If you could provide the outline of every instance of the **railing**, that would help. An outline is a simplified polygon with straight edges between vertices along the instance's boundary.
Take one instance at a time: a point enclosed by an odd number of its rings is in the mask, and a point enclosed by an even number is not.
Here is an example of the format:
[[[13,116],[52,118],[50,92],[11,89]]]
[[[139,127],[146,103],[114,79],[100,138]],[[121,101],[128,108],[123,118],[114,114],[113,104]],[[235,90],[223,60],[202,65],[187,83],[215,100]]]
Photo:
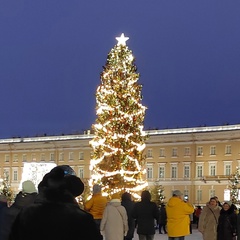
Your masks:
[[[209,175],[208,176],[204,176],[201,178],[199,179],[205,183],[209,181],[215,181],[219,183],[222,181],[230,180],[232,176],[230,175],[217,175],[213,176]]]

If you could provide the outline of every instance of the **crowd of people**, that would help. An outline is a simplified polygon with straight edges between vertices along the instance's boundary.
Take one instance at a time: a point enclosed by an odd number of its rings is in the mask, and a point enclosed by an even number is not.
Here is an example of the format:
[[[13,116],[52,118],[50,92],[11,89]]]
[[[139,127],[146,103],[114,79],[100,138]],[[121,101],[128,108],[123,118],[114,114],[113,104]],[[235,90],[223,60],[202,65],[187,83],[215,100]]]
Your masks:
[[[240,230],[240,216],[236,212],[236,206],[229,201],[224,202],[222,206],[217,197],[212,197],[204,207],[198,206],[195,209],[188,199],[183,198],[182,192],[178,190],[174,190],[172,196],[165,205],[163,202],[159,207],[155,202],[151,201],[151,193],[147,190],[142,191],[140,201],[134,201],[131,194],[128,192],[121,193],[117,192],[113,194],[108,198],[102,195],[102,190],[100,184],[95,184],[92,189],[92,195],[90,199],[84,203],[84,209],[81,209],[75,198],[84,192],[84,185],[80,178],[78,178],[72,168],[67,165],[62,165],[54,168],[43,177],[36,190],[34,183],[29,180],[22,182],[22,188],[16,196],[13,204],[9,206],[5,195],[0,195],[0,240],[50,240],[54,239],[63,240],[70,239],[103,240],[132,240],[136,229],[139,240],[153,240],[157,228],[160,234],[167,234],[169,240],[184,240],[186,236],[192,233],[191,223],[194,221],[198,229],[202,234],[204,240],[235,240]]]

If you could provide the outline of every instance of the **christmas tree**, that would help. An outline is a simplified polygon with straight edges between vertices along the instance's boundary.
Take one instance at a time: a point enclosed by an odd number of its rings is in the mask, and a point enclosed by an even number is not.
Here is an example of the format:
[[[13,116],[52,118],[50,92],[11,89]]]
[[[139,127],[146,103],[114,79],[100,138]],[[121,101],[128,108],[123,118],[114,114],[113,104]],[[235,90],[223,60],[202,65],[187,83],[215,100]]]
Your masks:
[[[119,191],[137,192],[148,186],[142,175],[146,173],[145,172],[143,152],[145,148],[146,133],[143,130],[143,125],[146,107],[141,104],[142,97],[141,93],[142,85],[138,84],[139,74],[134,63],[135,59],[130,49],[125,45],[128,38],[123,35],[116,38],[118,42],[111,50],[108,55],[106,64],[100,76],[101,83],[96,92],[96,111],[97,117],[96,122],[93,126],[95,136],[90,143],[93,149],[93,155],[91,159],[90,168],[92,171],[92,176],[90,184],[98,183],[103,186],[103,191],[109,194]]]

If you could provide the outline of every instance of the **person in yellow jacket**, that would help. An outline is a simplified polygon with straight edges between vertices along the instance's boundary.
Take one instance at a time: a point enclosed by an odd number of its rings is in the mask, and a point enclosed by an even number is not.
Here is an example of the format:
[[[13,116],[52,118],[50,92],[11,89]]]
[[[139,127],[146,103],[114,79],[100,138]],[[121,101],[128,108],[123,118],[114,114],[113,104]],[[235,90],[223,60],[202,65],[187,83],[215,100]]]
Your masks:
[[[104,211],[108,201],[106,197],[102,196],[101,190],[101,186],[97,184],[96,183],[93,187],[93,194],[90,200],[85,203],[84,208],[87,211],[92,215],[97,226],[100,231],[101,218],[102,219]]]
[[[167,223],[168,239],[171,240],[184,240],[185,236],[190,234],[190,214],[194,213],[194,209],[193,205],[188,202],[188,200],[183,201],[182,196],[184,195],[178,190],[173,190],[173,195],[169,200],[166,206],[167,219]]]

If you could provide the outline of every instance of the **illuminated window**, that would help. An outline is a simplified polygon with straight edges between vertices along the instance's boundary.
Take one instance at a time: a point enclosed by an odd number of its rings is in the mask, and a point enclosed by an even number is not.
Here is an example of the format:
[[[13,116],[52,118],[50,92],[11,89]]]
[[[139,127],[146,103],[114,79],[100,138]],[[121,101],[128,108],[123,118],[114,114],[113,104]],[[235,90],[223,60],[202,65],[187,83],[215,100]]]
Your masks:
[[[43,162],[45,161],[45,155],[46,154],[42,153],[40,155],[40,161]]]
[[[215,189],[210,189],[209,192],[209,200],[212,196],[213,198],[216,194],[215,193]]]
[[[13,170],[13,181],[18,181],[18,171],[17,170]]]
[[[159,178],[165,178],[165,167],[163,166],[159,166]]]
[[[153,154],[152,149],[148,149],[147,152],[147,158],[152,158],[153,156]]]
[[[13,162],[18,162],[18,154],[14,154],[13,157]]]
[[[172,157],[177,157],[177,148],[172,148]]]
[[[202,146],[198,146],[197,149],[197,156],[202,156],[203,154],[203,147]]]
[[[54,157],[54,153],[50,153],[50,161],[54,161],[55,155]]]
[[[5,155],[5,162],[8,163],[10,162],[10,157],[7,153],[7,155]]]
[[[224,175],[230,176],[232,173],[232,164],[230,163],[224,163]]]
[[[184,150],[184,156],[190,156],[190,147],[185,147]]]
[[[165,157],[165,149],[164,148],[160,148],[160,157]]]
[[[27,161],[27,154],[23,154],[22,157],[22,161],[25,162]]]
[[[198,178],[203,177],[203,166],[201,165],[197,165],[197,170],[196,174]]]
[[[79,176],[81,179],[84,178],[84,167],[80,167],[79,170]]]
[[[225,150],[225,154],[231,154],[231,145],[226,145]]]
[[[211,146],[210,149],[210,155],[216,155],[216,147],[215,146]]]
[[[196,200],[198,201],[202,201],[202,190],[200,189],[198,189],[196,193],[197,197],[196,195]]]
[[[79,160],[84,160],[84,153],[83,152],[79,152]]]
[[[69,152],[69,161],[73,161],[74,159],[74,153],[73,152]]]
[[[64,161],[64,153],[62,152],[60,153],[59,154],[59,161]]]
[[[151,165],[147,165],[147,179],[152,179],[153,177],[153,166]]]
[[[176,165],[172,165],[171,168],[171,177],[172,179],[176,179],[177,177],[177,166]]]
[[[190,165],[184,165],[184,178],[190,178]]]
[[[31,155],[32,161],[36,161],[36,154],[33,154]]]
[[[216,163],[209,163],[209,175],[211,176],[215,176],[216,174]]]

